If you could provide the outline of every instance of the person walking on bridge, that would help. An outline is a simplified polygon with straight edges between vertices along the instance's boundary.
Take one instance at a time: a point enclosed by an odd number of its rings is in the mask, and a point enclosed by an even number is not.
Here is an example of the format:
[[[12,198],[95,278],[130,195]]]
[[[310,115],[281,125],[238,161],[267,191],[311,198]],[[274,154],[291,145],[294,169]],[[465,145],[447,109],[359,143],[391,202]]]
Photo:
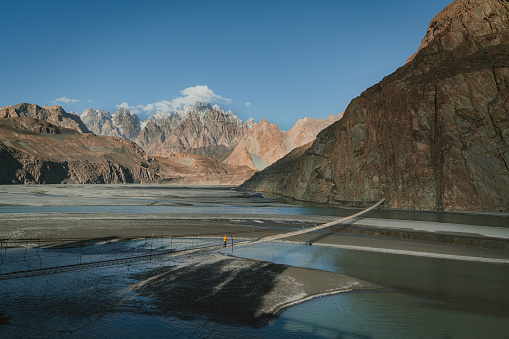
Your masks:
[[[224,239],[224,247],[226,247],[227,243],[227,237],[225,234]]]

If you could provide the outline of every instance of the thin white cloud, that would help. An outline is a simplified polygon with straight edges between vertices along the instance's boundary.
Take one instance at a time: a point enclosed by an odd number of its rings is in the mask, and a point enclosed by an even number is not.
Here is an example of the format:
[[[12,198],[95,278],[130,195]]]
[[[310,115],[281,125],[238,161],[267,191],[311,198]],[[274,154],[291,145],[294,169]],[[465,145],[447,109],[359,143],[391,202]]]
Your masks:
[[[244,105],[249,108],[252,104],[251,102],[246,102]]]
[[[90,100],[86,100],[90,103],[96,103],[94,101],[89,99]]]
[[[163,100],[153,103],[145,105],[130,106],[126,101],[116,106],[117,108],[124,107],[135,113],[139,113],[141,110],[150,113],[167,113],[176,111],[186,105],[193,105],[197,102],[208,103],[231,103],[232,99],[228,99],[216,94],[206,85],[198,85],[194,87],[189,87],[179,92],[182,96],[172,99],[171,101],[167,100]]]
[[[72,99],[65,97],[59,97],[61,98],[57,98],[51,102],[56,103],[63,103],[67,104],[71,103],[74,104],[80,102],[80,100],[76,99]]]

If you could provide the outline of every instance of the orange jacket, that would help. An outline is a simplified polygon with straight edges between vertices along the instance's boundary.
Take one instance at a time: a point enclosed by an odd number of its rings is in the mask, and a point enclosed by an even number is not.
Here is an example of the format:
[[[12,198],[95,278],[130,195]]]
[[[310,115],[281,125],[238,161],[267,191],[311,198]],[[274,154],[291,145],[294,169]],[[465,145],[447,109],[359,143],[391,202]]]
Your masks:
[[[227,240],[227,236],[224,236],[224,242],[228,241]]]

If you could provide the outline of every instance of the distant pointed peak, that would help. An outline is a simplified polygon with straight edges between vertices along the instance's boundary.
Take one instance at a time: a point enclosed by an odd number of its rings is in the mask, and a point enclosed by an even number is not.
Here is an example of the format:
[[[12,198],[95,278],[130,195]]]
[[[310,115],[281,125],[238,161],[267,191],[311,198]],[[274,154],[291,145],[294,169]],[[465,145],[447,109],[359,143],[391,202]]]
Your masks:
[[[251,116],[245,123],[246,127],[249,127],[247,128],[252,129],[255,124],[256,126],[256,122]]]

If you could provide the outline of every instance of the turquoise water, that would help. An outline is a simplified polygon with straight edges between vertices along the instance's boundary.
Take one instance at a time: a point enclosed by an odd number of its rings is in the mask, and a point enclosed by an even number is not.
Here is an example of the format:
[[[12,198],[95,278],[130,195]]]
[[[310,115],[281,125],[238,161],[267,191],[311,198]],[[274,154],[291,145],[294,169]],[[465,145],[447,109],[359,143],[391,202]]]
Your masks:
[[[133,273],[165,265],[175,265],[175,260],[158,260],[130,265],[122,265],[35,277],[0,281],[0,337],[67,337],[90,338],[116,337],[131,338],[149,337],[214,338],[244,337],[279,338],[507,338],[509,333],[509,265],[477,263],[347,250],[314,246],[273,243],[264,243],[235,249],[233,255],[343,273],[383,284],[387,287],[381,292],[344,293],[315,299],[290,307],[271,323],[261,328],[213,323],[204,319],[181,319],[152,312],[155,306],[151,299],[138,297],[128,287]],[[172,248],[180,249],[211,244],[211,239],[151,239],[73,248],[29,249],[2,249],[0,273],[25,269],[110,259],[165,250]],[[3,319],[7,319],[8,325],[1,325]]]

